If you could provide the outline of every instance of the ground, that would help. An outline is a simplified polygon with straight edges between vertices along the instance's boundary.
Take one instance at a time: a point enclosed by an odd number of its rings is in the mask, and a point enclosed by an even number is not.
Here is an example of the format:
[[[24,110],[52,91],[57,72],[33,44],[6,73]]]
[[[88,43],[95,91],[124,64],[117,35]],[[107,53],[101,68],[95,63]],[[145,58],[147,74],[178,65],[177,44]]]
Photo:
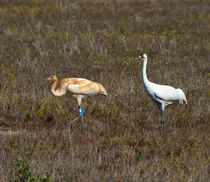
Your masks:
[[[21,161],[29,164],[29,169],[34,176],[47,174],[52,176],[51,181],[120,181],[207,181],[210,177],[210,146],[209,137],[210,129],[209,120],[208,89],[210,72],[209,68],[210,52],[210,3],[206,0],[176,0],[80,0],[24,0],[20,1],[12,0],[2,0],[0,4],[0,140],[1,153],[0,158],[0,180],[18,179],[20,171],[14,161]],[[86,131],[81,133],[81,123],[78,121],[63,131],[59,129],[77,116],[77,109],[76,100],[70,94],[60,97],[53,96],[50,90],[51,84],[45,79],[55,73],[60,80],[67,77],[80,77],[101,83],[109,93],[109,97],[97,96],[87,98],[82,101]],[[161,132],[160,127],[161,118],[158,108],[147,95],[144,89],[141,76],[142,68],[142,63],[133,59],[143,53],[147,53],[148,57],[147,75],[150,81],[160,84],[172,85],[176,88],[180,88],[185,92],[188,102],[188,106],[175,103],[166,108],[166,129]]]

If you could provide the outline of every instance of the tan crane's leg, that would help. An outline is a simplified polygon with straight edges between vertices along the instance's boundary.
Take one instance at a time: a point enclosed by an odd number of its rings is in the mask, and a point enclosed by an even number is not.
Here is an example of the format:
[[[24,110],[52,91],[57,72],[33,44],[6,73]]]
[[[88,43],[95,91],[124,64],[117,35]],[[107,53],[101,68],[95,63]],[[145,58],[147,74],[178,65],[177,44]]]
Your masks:
[[[76,95],[78,96],[75,96],[77,100],[79,106],[78,109],[78,113],[80,118],[81,116],[81,122],[82,130],[84,133],[85,129],[85,128],[83,116],[83,111],[81,105],[82,97],[80,95]]]
[[[83,115],[83,111],[81,105],[81,101],[82,99],[80,95],[74,95],[74,96],[77,100],[79,106],[78,109],[78,114],[79,116],[73,120],[68,123],[62,128],[60,129],[62,130],[74,123],[74,122],[80,118],[81,118],[82,124],[81,122],[82,126],[82,131],[84,132],[85,129]]]

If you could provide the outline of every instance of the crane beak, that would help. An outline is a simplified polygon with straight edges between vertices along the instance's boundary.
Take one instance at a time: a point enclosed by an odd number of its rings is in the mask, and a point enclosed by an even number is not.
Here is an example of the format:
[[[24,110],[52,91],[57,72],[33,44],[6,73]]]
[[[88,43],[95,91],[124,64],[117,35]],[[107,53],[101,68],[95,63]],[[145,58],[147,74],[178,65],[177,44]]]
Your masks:
[[[49,78],[46,78],[46,80],[51,80],[51,77],[47,77]]]

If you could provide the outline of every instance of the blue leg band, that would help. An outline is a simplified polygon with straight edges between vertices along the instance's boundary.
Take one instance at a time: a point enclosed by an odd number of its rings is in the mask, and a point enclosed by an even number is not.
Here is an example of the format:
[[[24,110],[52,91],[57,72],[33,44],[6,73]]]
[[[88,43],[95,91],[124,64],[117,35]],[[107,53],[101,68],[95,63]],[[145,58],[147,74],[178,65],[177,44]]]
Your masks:
[[[82,107],[80,105],[78,108],[78,113],[80,117],[83,113]]]

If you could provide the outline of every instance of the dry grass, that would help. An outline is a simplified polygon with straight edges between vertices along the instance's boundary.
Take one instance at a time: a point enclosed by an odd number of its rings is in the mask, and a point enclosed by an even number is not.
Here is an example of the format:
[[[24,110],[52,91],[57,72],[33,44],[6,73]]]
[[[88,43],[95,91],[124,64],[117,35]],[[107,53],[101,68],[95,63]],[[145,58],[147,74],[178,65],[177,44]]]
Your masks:
[[[206,181],[210,178],[209,153],[210,148],[209,137],[210,130],[208,121],[209,111],[208,99],[210,47],[209,39],[210,35],[210,3],[206,0],[181,0],[173,1],[159,0],[155,1],[125,0],[70,0],[24,0],[20,1],[10,0],[1,0],[0,7],[0,120],[1,125],[0,140],[1,153],[0,158],[0,178],[5,181],[15,176],[14,172],[8,174],[8,170],[13,170],[13,161],[20,157],[29,162],[30,169],[36,174],[53,174],[54,181],[148,181]],[[76,100],[69,95],[58,98],[53,96],[50,91],[50,84],[44,79],[53,74],[57,74],[59,78],[70,77],[82,77],[102,83],[109,92],[109,98],[95,97],[84,99],[86,133],[81,133],[81,125],[79,121],[61,133],[59,129],[68,121],[76,116]],[[189,107],[175,104],[166,108],[166,130],[160,134],[160,115],[158,109],[145,92],[141,78],[141,65],[132,59],[143,52],[148,53],[148,77],[153,82],[172,85],[183,89],[189,102]]]

